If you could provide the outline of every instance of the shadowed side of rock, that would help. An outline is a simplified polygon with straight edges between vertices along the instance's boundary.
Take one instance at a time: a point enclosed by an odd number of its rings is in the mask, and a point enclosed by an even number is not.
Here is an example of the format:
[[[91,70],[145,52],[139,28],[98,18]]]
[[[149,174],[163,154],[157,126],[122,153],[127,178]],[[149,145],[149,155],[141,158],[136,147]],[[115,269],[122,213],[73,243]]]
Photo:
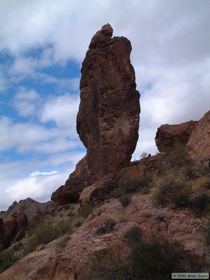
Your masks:
[[[165,124],[160,126],[157,131],[156,135],[155,140],[157,147],[160,152],[164,152],[166,153],[172,150],[178,146],[186,146],[187,143],[192,132],[195,128],[198,122],[196,121],[190,121],[180,124],[173,125]]]
[[[28,220],[25,214],[23,213],[14,212],[12,215],[4,219],[0,219],[0,251],[10,246],[11,244],[12,243],[20,240],[24,237],[26,228],[28,223]]]
[[[140,109],[139,102],[139,94],[136,89],[135,76],[134,70],[130,61],[131,45],[129,40],[123,37],[112,37],[112,27],[107,23],[96,33],[92,39],[87,53],[82,65],[80,87],[80,96],[81,100],[77,117],[77,131],[81,140],[87,149],[87,155],[77,164],[76,169],[70,176],[65,185],[60,187],[52,196],[52,200],[59,203],[74,202],[78,201],[80,193],[84,188],[93,184],[102,179],[108,175],[113,174],[129,164],[131,156],[135,149],[138,138],[139,118]]]

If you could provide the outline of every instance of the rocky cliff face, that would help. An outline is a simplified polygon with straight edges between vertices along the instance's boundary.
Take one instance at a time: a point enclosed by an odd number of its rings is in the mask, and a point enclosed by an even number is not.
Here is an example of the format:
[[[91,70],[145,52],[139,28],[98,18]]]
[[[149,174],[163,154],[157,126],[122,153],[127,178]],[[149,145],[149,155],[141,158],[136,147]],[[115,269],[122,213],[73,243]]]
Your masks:
[[[176,125],[168,125],[168,124],[160,126],[157,131],[155,140],[158,148],[160,152],[164,152],[166,153],[173,150],[177,146],[183,146],[186,150],[188,152],[189,156],[194,163],[209,166],[210,162],[210,110],[198,121],[191,121],[184,123]]]
[[[82,190],[108,175],[113,174],[128,165],[135,148],[138,138],[139,116],[140,111],[139,100],[139,94],[136,88],[134,70],[130,62],[131,45],[129,40],[123,37],[112,37],[113,30],[109,24],[106,24],[95,34],[90,43],[89,49],[82,65],[82,75],[80,83],[80,96],[81,100],[77,120],[77,131],[81,140],[87,149],[87,155],[77,164],[76,169],[70,176],[65,185],[59,188],[52,196],[52,200],[61,203],[77,201]]]

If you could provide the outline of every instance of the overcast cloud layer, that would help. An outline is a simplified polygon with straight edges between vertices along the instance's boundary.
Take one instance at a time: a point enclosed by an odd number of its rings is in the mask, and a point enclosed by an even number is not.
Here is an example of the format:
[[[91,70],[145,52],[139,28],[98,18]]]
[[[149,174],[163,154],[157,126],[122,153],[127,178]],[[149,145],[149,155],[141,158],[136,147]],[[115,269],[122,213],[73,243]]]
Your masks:
[[[125,36],[130,39],[133,47],[131,59],[136,72],[137,87],[141,94],[141,109],[140,138],[133,158],[138,159],[143,151],[155,153],[156,149],[154,142],[154,138],[157,127],[164,123],[178,123],[193,119],[197,121],[210,107],[210,34],[209,30],[210,22],[210,0],[204,0],[152,0],[148,1],[98,0],[89,1],[79,0],[75,1],[67,0],[54,1],[50,0],[9,0],[5,1],[0,0],[0,136],[0,209],[6,207],[14,200],[18,200],[29,196],[42,201],[49,199],[51,192],[58,186],[63,183],[76,163],[83,156],[84,151],[75,130],[75,122],[79,101],[79,75],[74,77],[69,74],[61,75],[56,71],[49,73],[44,70],[50,67],[61,67],[65,68],[68,63],[69,70],[80,66],[92,36],[104,24],[108,22],[113,26],[115,36]],[[15,151],[16,157],[10,157]],[[26,85],[26,79],[31,80]],[[55,92],[50,91],[55,88]]]

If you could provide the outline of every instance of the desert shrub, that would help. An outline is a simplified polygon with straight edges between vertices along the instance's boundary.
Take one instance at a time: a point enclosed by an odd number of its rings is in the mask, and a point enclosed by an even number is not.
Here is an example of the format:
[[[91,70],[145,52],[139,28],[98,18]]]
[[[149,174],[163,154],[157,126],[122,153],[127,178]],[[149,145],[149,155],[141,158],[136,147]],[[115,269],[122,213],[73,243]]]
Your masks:
[[[163,180],[161,184],[158,187],[155,193],[155,199],[158,204],[163,206],[164,205],[168,203],[172,203],[175,207],[188,207],[191,193],[191,189],[189,185],[183,183],[178,181],[171,181]]]
[[[206,194],[201,194],[191,199],[189,203],[190,207],[196,214],[200,214],[207,209],[210,204],[210,197]]]
[[[127,195],[124,195],[120,197],[119,200],[121,204],[123,207],[127,207],[130,203],[131,201],[131,197]]]
[[[163,222],[165,218],[165,214],[161,212],[157,213],[154,217],[154,218],[157,223]]]
[[[123,176],[119,179],[117,183],[117,187],[112,191],[111,196],[114,197],[118,198],[127,194],[138,192],[147,193],[149,192],[150,185],[153,179],[153,174],[147,173],[149,174],[145,173],[147,174],[137,177],[130,178]]]
[[[142,237],[142,232],[140,228],[136,225],[133,226],[126,231],[124,235],[124,238],[128,240],[129,243],[134,243],[134,244],[141,241]]]
[[[14,251],[16,251],[20,249],[22,249],[20,248],[24,245],[23,244],[20,240],[19,242],[15,243],[13,246]]]
[[[141,156],[140,154],[140,159],[144,159],[148,157],[150,155],[148,153],[144,152],[142,152]]]
[[[202,165],[188,164],[189,165],[185,165],[185,169],[186,177],[193,180],[201,177],[207,177],[204,179],[208,179],[205,181],[207,182],[209,186],[210,185],[210,181],[209,174],[210,168]]]
[[[73,224],[74,227],[80,227],[83,223],[85,220],[85,218],[83,217],[79,217],[76,219],[75,220]]]
[[[66,246],[66,245],[70,238],[69,236],[66,236],[62,237],[56,245],[56,253],[59,254],[61,253]]]
[[[116,224],[115,220],[109,218],[109,219],[106,220],[101,226],[97,228],[95,232],[97,235],[101,235],[112,232],[114,228],[114,227]]]
[[[0,254],[0,273],[2,272],[14,264],[18,259],[16,255],[14,254],[14,250],[10,249],[6,249],[8,250],[1,251]]]
[[[100,201],[96,202],[91,202],[87,203],[79,208],[78,215],[76,216],[81,217],[85,220],[92,212],[103,204],[103,201]]]
[[[191,163],[188,157],[188,154],[184,145],[176,145],[173,149],[164,155],[163,160],[165,163],[167,167],[184,166],[185,166]]]
[[[91,258],[86,280],[135,280],[140,279],[149,280],[153,279],[158,280],[167,280],[171,278],[171,271],[181,272],[186,271],[186,272],[193,271],[197,269],[185,253],[182,247],[177,244],[171,244],[165,241],[159,241],[155,240],[146,242],[141,240],[140,242],[137,242],[130,247],[130,253],[126,259],[122,260],[115,254],[114,250],[110,249],[106,252],[100,252]]]
[[[142,279],[142,276],[144,277],[143,279],[154,279],[159,280],[170,279],[171,275],[171,272],[175,271],[177,272],[184,271],[183,261],[184,259],[184,252],[181,247],[176,244],[171,244],[165,241],[160,242],[160,241],[155,240],[148,242],[143,242],[133,247],[131,253],[128,257],[128,262],[130,266],[130,271],[131,279]]]
[[[53,225],[47,224],[42,224],[38,227],[37,227],[34,233],[35,236],[39,244],[46,244],[57,238],[59,235],[59,231],[58,227],[54,227]]]
[[[80,207],[78,214],[81,218],[82,217],[86,219],[93,210],[94,209],[94,205],[92,203],[89,203],[85,204],[86,205]]]
[[[133,279],[127,277],[129,277],[129,272],[126,266],[115,253],[113,249],[111,249],[111,248],[104,252],[100,251],[95,254],[95,255],[91,257],[88,268],[86,272],[86,274],[84,278],[86,280],[131,280]]]
[[[59,235],[59,236],[63,235],[67,233],[71,233],[72,231],[72,221],[69,219],[64,219],[60,221],[55,225],[55,227],[56,229]]]
[[[72,225],[71,220],[67,219],[63,219],[56,224],[54,225],[45,223],[45,222],[39,224],[30,231],[30,233],[29,237],[27,241],[23,246],[24,250],[24,255],[25,255],[33,251],[41,244],[46,244],[63,235],[67,233],[71,233],[72,227]]]
[[[129,193],[136,192],[138,188],[141,183],[141,179],[137,177],[133,178],[121,178],[118,183],[118,187],[122,189],[124,192],[125,193]]]
[[[147,186],[145,187],[144,187],[140,189],[140,193],[143,195],[148,194],[150,192],[150,188]]]

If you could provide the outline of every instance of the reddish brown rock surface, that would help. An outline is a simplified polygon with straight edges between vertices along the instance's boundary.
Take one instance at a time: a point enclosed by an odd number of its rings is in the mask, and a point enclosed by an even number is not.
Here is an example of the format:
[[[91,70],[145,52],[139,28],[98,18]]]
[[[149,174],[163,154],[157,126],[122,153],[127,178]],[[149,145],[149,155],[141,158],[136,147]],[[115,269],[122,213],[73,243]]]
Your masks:
[[[4,219],[0,219],[0,251],[10,246],[11,243],[21,240],[24,236],[25,234],[25,230],[27,226],[28,222],[26,215],[23,213],[14,212],[12,215],[3,220]]]
[[[159,151],[167,153],[173,150],[177,146],[182,145],[186,150],[190,158],[194,163],[203,165],[210,166],[210,110],[198,121],[191,121],[184,123],[176,125],[168,125],[168,124],[160,126],[157,131],[155,140]]]
[[[156,135],[155,140],[157,147],[160,152],[166,152],[166,153],[172,150],[177,146],[186,146],[187,143],[192,132],[195,128],[198,122],[196,121],[191,121],[176,125],[168,125],[170,124],[161,125],[158,129]]]
[[[201,119],[196,126],[196,127],[192,132],[188,141],[187,146],[189,153],[189,154],[191,158],[194,162],[204,164],[209,166],[210,164],[210,111],[208,111]]]
[[[52,196],[52,200],[56,202],[62,203],[78,201],[79,195],[84,188],[93,184],[109,174],[114,173],[129,164],[131,156],[135,149],[138,138],[139,116],[140,111],[139,100],[139,94],[136,89],[135,76],[134,70],[130,62],[131,45],[129,40],[124,37],[112,37],[112,27],[107,23],[102,29],[95,34],[91,41],[89,48],[82,66],[82,75],[80,83],[80,96],[81,100],[77,120],[77,131],[81,140],[87,149],[87,155],[77,164],[76,169],[70,176],[65,185],[60,187]]]

